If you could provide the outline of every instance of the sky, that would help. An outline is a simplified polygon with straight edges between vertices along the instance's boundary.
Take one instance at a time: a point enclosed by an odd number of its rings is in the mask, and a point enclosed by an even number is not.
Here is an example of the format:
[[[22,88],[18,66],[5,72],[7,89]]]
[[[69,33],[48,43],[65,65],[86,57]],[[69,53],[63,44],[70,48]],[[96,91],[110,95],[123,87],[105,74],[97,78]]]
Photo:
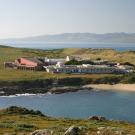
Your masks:
[[[105,33],[120,32],[135,33],[135,0],[0,0],[0,38],[24,37],[40,35],[67,33],[85,32],[96,33]]]

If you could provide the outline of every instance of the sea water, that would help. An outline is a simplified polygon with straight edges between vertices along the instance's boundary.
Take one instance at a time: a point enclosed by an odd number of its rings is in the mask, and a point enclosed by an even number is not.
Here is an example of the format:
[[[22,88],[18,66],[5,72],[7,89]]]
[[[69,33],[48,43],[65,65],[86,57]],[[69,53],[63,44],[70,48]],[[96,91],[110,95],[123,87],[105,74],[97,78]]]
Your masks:
[[[81,91],[61,94],[57,94],[49,95],[51,94],[40,95],[18,96],[4,97],[0,97],[0,108],[4,108],[10,106],[20,106],[42,111],[45,114],[54,117],[58,117],[79,118],[87,118],[90,116],[96,115],[103,116],[109,119],[115,119],[128,121],[133,122],[135,122],[135,92],[122,92],[116,91],[118,92],[110,91],[90,91],[85,90]]]

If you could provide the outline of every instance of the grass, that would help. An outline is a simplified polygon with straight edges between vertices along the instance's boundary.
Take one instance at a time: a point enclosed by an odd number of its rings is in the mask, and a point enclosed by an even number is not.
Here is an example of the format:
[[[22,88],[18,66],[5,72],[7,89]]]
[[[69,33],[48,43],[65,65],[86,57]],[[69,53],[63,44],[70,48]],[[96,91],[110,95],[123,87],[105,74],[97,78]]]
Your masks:
[[[25,133],[27,135],[31,132],[32,132],[38,129],[50,129],[54,131],[56,133],[53,135],[62,135],[69,127],[73,125],[85,127],[87,131],[88,133],[89,131],[89,135],[97,135],[96,133],[99,127],[105,127],[106,129],[110,134],[106,134],[106,135],[110,135],[113,130],[122,131],[126,134],[124,135],[128,134],[135,135],[135,125],[131,123],[116,121],[107,121],[109,120],[102,121],[90,120],[84,119],[86,120],[78,119],[68,119],[60,118],[60,119],[43,116],[30,114],[15,113],[15,112],[9,114],[2,110],[0,112],[0,135],[3,135],[4,133],[8,133],[17,135],[21,133]],[[109,131],[107,130],[108,128],[112,130],[111,131]],[[112,134],[112,135],[116,135],[114,134]]]
[[[133,52],[125,51],[127,52],[118,52],[114,50],[110,49],[90,49],[72,48],[63,49],[47,50],[43,50],[27,49],[23,49],[10,47],[0,46],[0,81],[8,81],[28,80],[38,79],[55,78],[60,78],[73,77],[92,78],[100,78],[108,76],[108,77],[112,76],[116,76],[114,75],[80,75],[62,74],[50,74],[46,73],[43,71],[39,72],[25,71],[14,70],[8,69],[4,69],[4,62],[13,61],[18,58],[21,57],[36,57],[36,56],[40,57],[59,58],[61,57],[64,58],[68,55],[73,55],[83,57],[81,58],[98,59],[96,58],[106,59],[119,62],[129,62],[135,65],[135,60],[134,62],[135,56],[135,52],[131,51]]]
[[[4,70],[0,70],[0,81],[14,81],[29,80],[43,79],[56,78],[65,78],[70,77],[70,78],[74,77],[75,79],[75,77],[86,78],[96,78],[111,77],[115,76],[117,75],[105,74],[98,74],[100,75],[94,74],[55,74],[47,73],[44,71],[23,71],[19,70],[7,69],[2,69]],[[119,76],[121,76],[120,74]]]

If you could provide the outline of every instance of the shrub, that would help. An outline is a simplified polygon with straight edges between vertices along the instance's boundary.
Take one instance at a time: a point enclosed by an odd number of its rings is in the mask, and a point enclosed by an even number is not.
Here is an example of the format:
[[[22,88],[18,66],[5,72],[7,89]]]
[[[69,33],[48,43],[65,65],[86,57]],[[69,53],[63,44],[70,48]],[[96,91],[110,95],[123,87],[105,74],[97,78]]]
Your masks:
[[[29,110],[25,108],[14,106],[12,106],[4,110],[4,113],[7,114],[20,114],[24,115],[29,114],[33,115],[46,116],[39,111]]]

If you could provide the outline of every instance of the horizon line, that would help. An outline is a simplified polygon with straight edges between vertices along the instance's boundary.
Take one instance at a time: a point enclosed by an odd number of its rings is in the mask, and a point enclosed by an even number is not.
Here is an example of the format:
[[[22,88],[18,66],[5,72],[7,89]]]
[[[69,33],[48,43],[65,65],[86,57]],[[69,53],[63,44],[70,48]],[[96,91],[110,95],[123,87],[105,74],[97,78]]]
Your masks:
[[[65,32],[61,33],[49,34],[45,34],[33,35],[29,36],[17,37],[1,38],[0,39],[1,40],[14,39],[21,39],[30,38],[44,36],[52,36],[57,35],[70,34],[93,34],[98,35],[111,34],[135,34],[135,32],[112,32],[100,33],[86,32]]]

